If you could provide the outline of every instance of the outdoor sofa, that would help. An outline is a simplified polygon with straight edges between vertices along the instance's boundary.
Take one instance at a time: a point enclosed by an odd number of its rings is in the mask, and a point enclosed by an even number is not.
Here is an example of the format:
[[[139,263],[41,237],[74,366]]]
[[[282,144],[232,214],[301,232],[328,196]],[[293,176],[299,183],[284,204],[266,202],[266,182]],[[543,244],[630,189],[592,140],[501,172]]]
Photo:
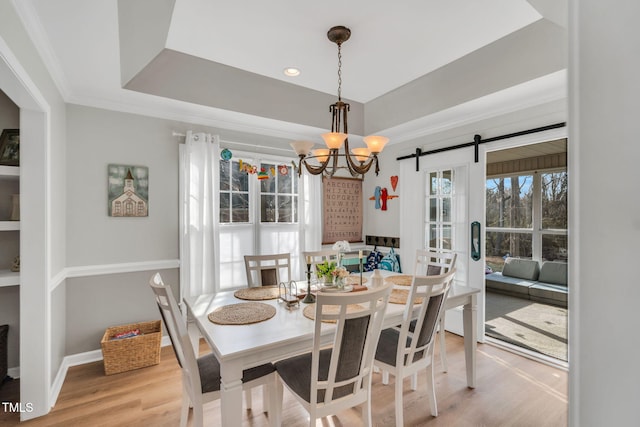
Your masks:
[[[494,291],[519,297],[560,306],[567,307],[568,280],[567,269],[567,262],[544,261],[541,266],[536,260],[508,257],[505,261],[503,271],[485,275],[486,290]]]

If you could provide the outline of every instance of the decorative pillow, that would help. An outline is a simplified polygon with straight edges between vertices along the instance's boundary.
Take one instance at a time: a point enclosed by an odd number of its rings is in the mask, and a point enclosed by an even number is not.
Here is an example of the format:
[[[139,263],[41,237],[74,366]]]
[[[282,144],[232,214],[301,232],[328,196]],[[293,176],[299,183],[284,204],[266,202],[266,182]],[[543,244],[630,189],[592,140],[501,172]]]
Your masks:
[[[371,251],[367,257],[366,262],[364,266],[364,271],[372,271],[379,268],[379,264],[383,257],[383,255],[380,251],[374,250],[372,251]]]
[[[400,261],[393,248],[391,248],[390,252],[386,255],[383,258],[380,262],[379,267],[381,269],[399,273],[401,273]]]

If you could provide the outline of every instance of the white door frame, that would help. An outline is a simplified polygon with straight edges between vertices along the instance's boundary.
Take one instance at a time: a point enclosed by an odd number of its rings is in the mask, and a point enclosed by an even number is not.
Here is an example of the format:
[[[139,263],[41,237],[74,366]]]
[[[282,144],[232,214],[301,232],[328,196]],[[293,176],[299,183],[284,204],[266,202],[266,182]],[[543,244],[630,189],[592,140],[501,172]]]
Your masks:
[[[20,187],[21,199],[20,250],[21,264],[29,267],[20,272],[20,400],[23,406],[30,402],[32,410],[20,413],[22,421],[47,414],[50,410],[51,370],[51,340],[50,249],[50,178],[49,154],[50,146],[50,107],[42,94],[1,36],[0,39],[0,87],[20,109],[20,161]]]

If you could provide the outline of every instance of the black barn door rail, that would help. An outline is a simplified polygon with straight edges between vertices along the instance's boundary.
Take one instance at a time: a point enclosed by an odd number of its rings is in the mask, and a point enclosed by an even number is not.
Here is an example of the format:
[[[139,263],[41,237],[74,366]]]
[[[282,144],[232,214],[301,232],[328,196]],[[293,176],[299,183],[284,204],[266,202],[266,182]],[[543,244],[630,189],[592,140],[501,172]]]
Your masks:
[[[478,146],[480,144],[521,136],[529,134],[541,132],[566,126],[566,122],[562,122],[554,124],[527,130],[521,131],[499,136],[483,139],[477,133],[474,137],[474,141],[447,147],[439,148],[427,151],[422,151],[421,148],[416,148],[416,152],[413,154],[402,156],[397,158],[398,161],[412,158],[416,158],[416,171],[419,171],[419,158],[426,155],[439,153],[473,146],[475,147],[474,154],[476,164],[479,160],[479,153]]]

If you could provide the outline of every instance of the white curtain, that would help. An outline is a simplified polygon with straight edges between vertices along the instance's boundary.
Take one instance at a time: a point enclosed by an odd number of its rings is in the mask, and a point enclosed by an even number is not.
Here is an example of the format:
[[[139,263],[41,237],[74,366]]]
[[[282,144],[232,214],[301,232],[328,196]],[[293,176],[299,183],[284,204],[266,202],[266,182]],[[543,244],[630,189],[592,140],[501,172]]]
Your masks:
[[[304,241],[303,250],[308,251],[313,251],[320,250],[322,245],[322,177],[308,174],[303,172],[302,179],[303,196],[302,213],[302,218]]]
[[[181,268],[181,298],[214,292],[218,289],[218,274],[215,261],[218,253],[218,224],[219,212],[217,195],[219,174],[219,137],[203,133],[193,133],[189,131],[186,136],[185,145],[180,149],[181,157],[181,210],[180,214],[181,232],[180,246]]]

